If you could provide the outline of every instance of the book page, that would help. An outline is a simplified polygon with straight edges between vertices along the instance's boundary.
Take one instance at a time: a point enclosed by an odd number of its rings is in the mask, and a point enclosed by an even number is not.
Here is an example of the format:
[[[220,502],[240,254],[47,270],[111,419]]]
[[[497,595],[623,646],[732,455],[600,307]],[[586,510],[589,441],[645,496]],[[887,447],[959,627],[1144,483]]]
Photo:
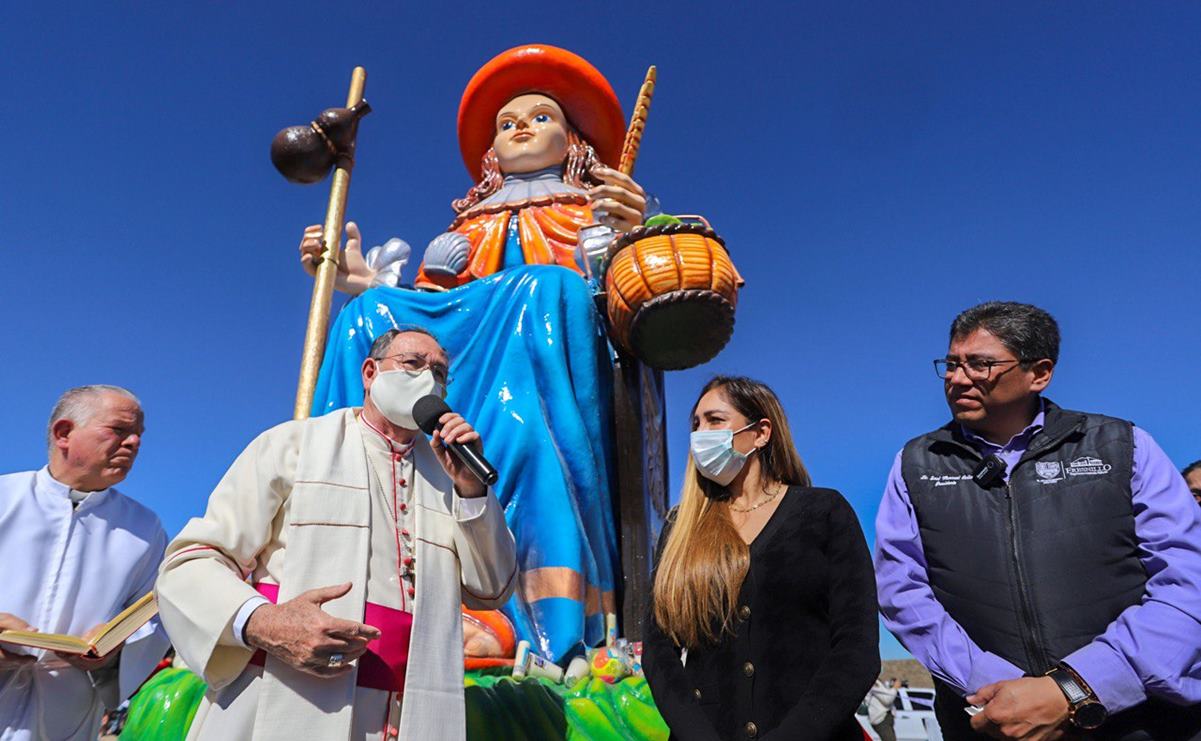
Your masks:
[[[158,611],[153,592],[149,592],[105,625],[101,632],[93,638],[92,643],[99,656],[104,656],[122,644],[139,628],[156,615]]]
[[[75,654],[84,654],[91,650],[90,644],[77,637],[63,634],[46,634],[30,631],[5,630],[0,633],[0,642],[29,647]]]
[[[91,653],[103,657],[121,645],[133,633],[157,614],[157,606],[153,592],[149,592],[104,625],[90,642],[73,635],[7,630],[0,632],[0,642],[73,654]]]

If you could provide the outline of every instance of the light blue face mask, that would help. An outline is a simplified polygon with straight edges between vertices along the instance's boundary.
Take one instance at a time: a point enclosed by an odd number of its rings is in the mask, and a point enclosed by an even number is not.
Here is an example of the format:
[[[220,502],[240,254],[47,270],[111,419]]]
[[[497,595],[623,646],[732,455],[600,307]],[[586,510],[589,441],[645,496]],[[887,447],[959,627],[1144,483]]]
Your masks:
[[[735,478],[745,465],[749,453],[741,453],[733,448],[733,435],[756,426],[759,422],[754,422],[738,430],[700,430],[691,432],[690,445],[693,460],[700,474],[721,486],[726,486]]]

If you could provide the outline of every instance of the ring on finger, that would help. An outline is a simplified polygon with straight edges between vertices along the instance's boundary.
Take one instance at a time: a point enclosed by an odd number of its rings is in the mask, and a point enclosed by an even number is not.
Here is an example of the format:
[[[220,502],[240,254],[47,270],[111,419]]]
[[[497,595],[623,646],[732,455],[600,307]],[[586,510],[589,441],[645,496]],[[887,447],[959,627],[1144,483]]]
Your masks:
[[[344,664],[345,658],[344,654],[340,653],[330,654],[328,661],[328,666],[331,668],[339,668]]]

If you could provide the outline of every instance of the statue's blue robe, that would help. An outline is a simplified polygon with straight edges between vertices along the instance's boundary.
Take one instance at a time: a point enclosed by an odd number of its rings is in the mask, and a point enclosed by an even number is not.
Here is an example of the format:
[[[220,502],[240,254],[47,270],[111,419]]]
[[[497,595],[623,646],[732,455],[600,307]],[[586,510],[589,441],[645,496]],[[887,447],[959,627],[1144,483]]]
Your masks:
[[[372,288],[346,304],[332,326],[313,404],[313,415],[363,403],[360,367],[375,337],[398,325],[415,324],[432,331],[451,357],[451,379],[446,402],[479,430],[487,456],[500,473],[495,490],[516,540],[522,582],[504,610],[516,626],[519,639],[529,640],[534,649],[557,660],[582,644],[592,646],[604,639],[603,611],[612,605],[618,567],[617,541],[611,495],[616,484],[613,447],[611,351],[590,289],[580,275],[558,266],[518,266],[440,294],[385,287]]]

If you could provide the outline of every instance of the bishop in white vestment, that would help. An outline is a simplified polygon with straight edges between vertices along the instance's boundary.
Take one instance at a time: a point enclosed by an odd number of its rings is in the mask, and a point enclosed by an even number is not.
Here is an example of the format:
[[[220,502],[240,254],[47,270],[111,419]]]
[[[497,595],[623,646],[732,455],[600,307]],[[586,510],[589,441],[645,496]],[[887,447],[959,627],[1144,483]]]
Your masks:
[[[259,436],[240,455],[213,492],[204,517],[193,519],[170,545],[157,586],[163,621],[185,663],[203,676],[210,689],[189,730],[189,739],[382,739],[399,734],[400,739],[460,739],[465,737],[461,603],[477,609],[496,609],[508,598],[517,580],[514,542],[494,494],[454,463],[439,436],[427,441],[411,418],[412,402],[446,383],[446,356],[433,338],[418,330],[383,335],[364,365],[365,407],[278,425]],[[347,672],[320,674],[321,660],[340,668],[343,653],[282,647],[286,640],[256,640],[251,631],[266,602],[280,607],[310,600],[320,593],[318,620],[339,622],[337,637],[362,625],[373,638]],[[479,437],[456,415],[445,415],[441,434],[467,442]]]
[[[156,514],[112,487],[130,471],[140,443],[143,415],[135,397],[117,387],[91,386],[66,392],[51,417],[51,463],[40,470],[0,476],[0,564],[4,564],[0,587],[0,627],[16,627],[15,620],[44,632],[80,636],[116,616],[153,587],[167,538]],[[105,666],[88,672],[49,652],[0,644],[0,696],[0,738],[4,741],[95,741],[105,706],[114,707],[138,689],[170,646],[156,618],[137,631]]]

